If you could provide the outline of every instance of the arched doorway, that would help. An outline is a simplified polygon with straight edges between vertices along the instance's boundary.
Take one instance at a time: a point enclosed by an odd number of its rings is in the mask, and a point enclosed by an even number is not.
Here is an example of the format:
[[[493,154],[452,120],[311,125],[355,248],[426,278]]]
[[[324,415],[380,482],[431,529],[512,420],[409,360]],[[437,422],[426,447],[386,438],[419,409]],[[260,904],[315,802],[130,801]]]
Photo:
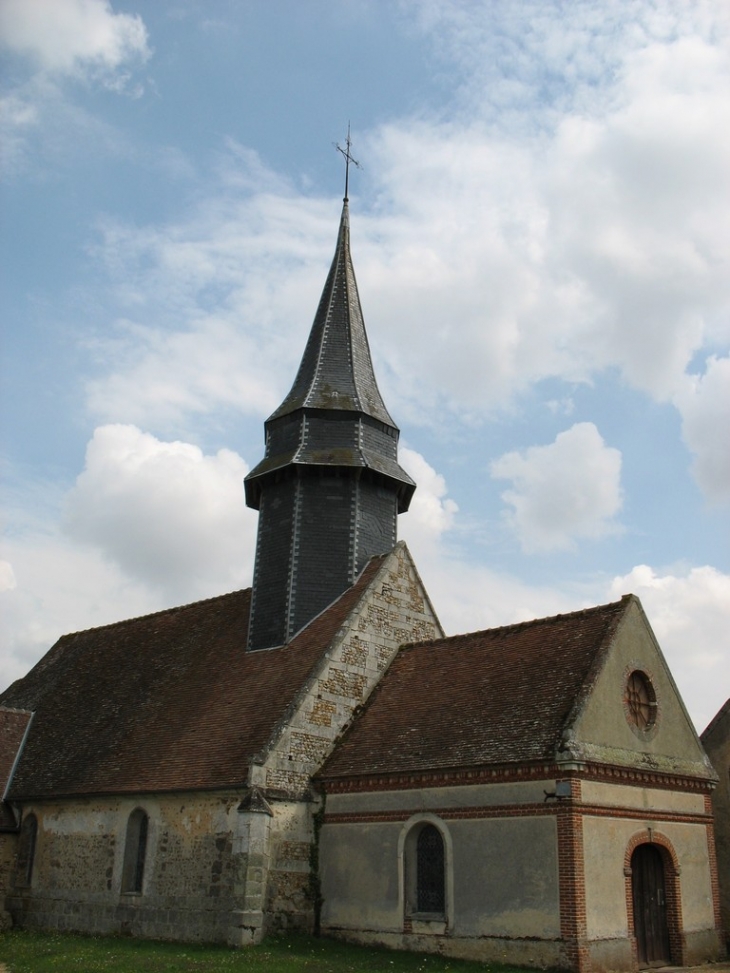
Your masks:
[[[638,961],[641,967],[668,965],[671,960],[664,861],[660,850],[654,844],[641,844],[634,851],[631,858],[631,871],[635,935],[637,942]]]

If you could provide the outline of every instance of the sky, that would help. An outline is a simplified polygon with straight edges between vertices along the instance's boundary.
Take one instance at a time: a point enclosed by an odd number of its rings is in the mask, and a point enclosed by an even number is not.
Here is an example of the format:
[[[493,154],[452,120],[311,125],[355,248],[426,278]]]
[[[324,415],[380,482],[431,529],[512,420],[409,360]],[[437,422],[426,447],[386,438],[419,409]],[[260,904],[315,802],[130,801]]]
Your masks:
[[[398,522],[448,635],[604,604],[630,591],[639,596],[698,732],[730,695],[730,66],[730,6],[709,0],[274,0],[4,0],[0,5],[2,189],[1,251],[3,547],[0,564],[0,686],[22,676],[61,635],[233,590],[251,583],[257,514],[245,506],[242,479],[263,456],[263,424],[293,382],[334,250],[344,187],[344,164],[335,147],[352,130],[350,201],[352,254],[378,382],[401,433],[401,462],[419,484],[410,510]]]

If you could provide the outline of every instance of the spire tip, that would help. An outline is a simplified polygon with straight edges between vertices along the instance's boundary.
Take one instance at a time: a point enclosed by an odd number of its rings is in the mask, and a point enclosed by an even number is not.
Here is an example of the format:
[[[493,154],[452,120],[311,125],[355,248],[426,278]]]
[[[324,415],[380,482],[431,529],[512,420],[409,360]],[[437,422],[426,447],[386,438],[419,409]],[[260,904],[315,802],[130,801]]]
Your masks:
[[[346,164],[345,181],[345,193],[343,199],[344,204],[348,203],[349,197],[349,168],[351,162],[357,169],[362,169],[360,163],[351,155],[351,150],[350,123],[348,120],[348,127],[344,150],[338,143],[334,143],[336,149],[342,154],[345,159]]]

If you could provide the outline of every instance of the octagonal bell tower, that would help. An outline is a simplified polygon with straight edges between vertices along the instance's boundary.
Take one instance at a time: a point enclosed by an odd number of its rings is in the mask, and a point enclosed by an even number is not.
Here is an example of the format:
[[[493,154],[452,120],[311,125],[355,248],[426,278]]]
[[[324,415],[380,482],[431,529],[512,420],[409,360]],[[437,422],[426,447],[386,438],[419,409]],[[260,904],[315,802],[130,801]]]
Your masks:
[[[416,485],[398,463],[397,450],[399,431],[385,407],[376,382],[351,258],[348,202],[346,190],[335,253],[295,382],[280,407],[265,421],[265,457],[245,479],[246,503],[259,511],[248,650],[260,650],[284,644],[351,585],[371,556],[387,553],[396,543],[396,515],[407,510]]]

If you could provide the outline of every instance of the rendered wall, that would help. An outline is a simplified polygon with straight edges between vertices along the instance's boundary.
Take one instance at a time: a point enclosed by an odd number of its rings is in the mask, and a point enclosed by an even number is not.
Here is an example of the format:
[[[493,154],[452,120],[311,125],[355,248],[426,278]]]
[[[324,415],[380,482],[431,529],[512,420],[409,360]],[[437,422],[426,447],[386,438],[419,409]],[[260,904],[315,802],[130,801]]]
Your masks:
[[[345,791],[328,795],[326,822],[321,834],[322,928],[326,933],[361,942],[379,942],[392,947],[440,952],[447,955],[536,966],[579,967],[593,972],[636,969],[636,949],[630,926],[631,880],[625,868],[634,844],[652,839],[671,849],[673,865],[667,879],[677,890],[679,917],[672,934],[673,949],[684,964],[716,960],[721,952],[714,919],[705,794],[588,780],[576,781],[570,805],[543,802],[544,792],[555,790],[555,780],[381,791]],[[447,856],[450,872],[448,924],[409,922],[404,893],[403,832],[418,819],[434,820],[448,837]],[[581,855],[574,886],[559,860],[558,817],[570,807]],[[586,918],[577,943],[570,942],[561,926],[561,911],[573,901]]]
[[[583,805],[613,809],[616,815],[586,812],[582,819],[584,856],[586,932],[593,970],[631,969],[633,960],[630,921],[630,875],[625,870],[633,846],[652,840],[664,853],[668,899],[674,886],[678,891],[678,911],[669,921],[673,963],[688,964],[711,961],[719,957],[719,944],[715,924],[704,795],[655,788],[626,786],[584,781],[581,786]]]
[[[635,602],[628,610],[587,702],[577,718],[566,741],[568,747],[577,759],[618,766],[628,766],[649,770],[712,779],[713,772],[682,702],[674,682],[641,609]],[[655,692],[657,707],[654,725],[646,732],[630,725],[625,702],[626,682],[631,672],[638,669],[648,674]]]
[[[397,948],[437,951],[446,955],[492,961],[504,960],[538,966],[561,965],[560,910],[556,820],[549,806],[535,813],[535,802],[543,800],[547,781],[524,784],[498,784],[382,792],[331,794],[327,800],[327,817],[321,835],[322,931],[358,942],[378,942]],[[422,921],[409,915],[406,900],[404,851],[408,829],[424,820],[436,823],[445,838],[447,906],[446,922]],[[510,805],[500,817],[499,803]]]

